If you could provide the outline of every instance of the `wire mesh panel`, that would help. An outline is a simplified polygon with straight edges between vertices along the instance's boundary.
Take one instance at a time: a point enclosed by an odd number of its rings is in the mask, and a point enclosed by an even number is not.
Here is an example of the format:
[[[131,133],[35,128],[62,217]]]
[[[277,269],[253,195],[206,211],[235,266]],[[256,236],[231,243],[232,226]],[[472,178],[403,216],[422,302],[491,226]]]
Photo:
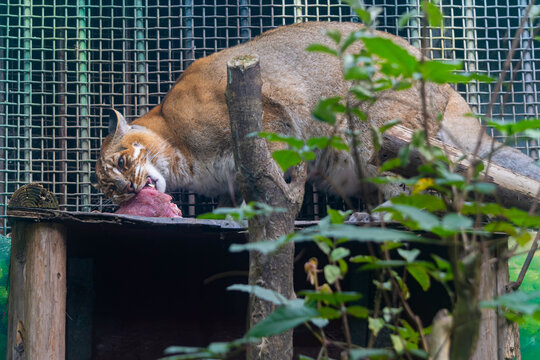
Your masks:
[[[38,181],[58,195],[62,208],[76,211],[111,210],[107,200],[89,184],[102,139],[106,136],[106,127],[111,107],[121,111],[128,120],[133,120],[158,104],[184,70],[193,60],[245,41],[271,28],[302,21],[358,21],[353,10],[336,0],[185,0],[181,2],[161,0],[0,0],[0,195],[2,227],[6,229],[5,216],[6,204],[11,193],[20,186],[31,181]],[[467,70],[483,71],[498,77],[503,69],[504,60],[527,4],[522,0],[493,1],[449,0],[440,5],[445,17],[445,29],[429,29],[430,56],[444,59],[464,59]],[[509,70],[517,69],[516,82],[507,99],[499,96],[492,113],[510,121],[537,115],[539,103],[535,65],[540,55],[535,45],[528,45],[533,35],[529,29],[522,34],[518,52],[524,60],[516,56]],[[421,31],[418,17],[413,16],[405,27],[399,27],[399,16],[419,9],[419,0],[368,0],[365,5],[381,7],[378,28],[409,38],[415,46],[420,44]],[[473,84],[458,88],[477,112],[486,113],[493,85]],[[216,201],[192,194],[180,193],[175,197],[185,215],[193,215],[213,209]],[[326,198],[316,192],[307,196],[306,217],[324,213]],[[536,157],[537,143],[516,138],[513,144]]]

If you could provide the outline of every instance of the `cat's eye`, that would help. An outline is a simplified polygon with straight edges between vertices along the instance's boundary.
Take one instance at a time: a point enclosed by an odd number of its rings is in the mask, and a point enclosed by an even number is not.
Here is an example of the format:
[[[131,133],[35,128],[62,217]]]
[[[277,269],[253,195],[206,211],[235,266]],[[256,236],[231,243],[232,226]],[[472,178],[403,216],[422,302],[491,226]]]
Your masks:
[[[121,171],[125,170],[124,169],[125,163],[124,157],[122,155],[118,160],[118,169]]]

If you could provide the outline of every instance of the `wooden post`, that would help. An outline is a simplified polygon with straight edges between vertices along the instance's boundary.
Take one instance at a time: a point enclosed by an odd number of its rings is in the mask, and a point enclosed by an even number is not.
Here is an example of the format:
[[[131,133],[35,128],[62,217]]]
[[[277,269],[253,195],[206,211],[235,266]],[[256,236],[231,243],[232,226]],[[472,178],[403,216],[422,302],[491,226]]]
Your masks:
[[[492,309],[482,309],[481,319],[476,348],[471,360],[489,360],[493,359],[504,360],[521,359],[518,328],[517,324],[509,322],[504,316],[498,316],[496,310]],[[509,283],[509,276],[508,259],[506,258],[508,242],[504,239],[499,242],[495,251],[491,250],[486,246],[483,251],[481,264],[480,279],[478,295],[480,301],[493,299],[506,293],[506,287]]]
[[[13,224],[12,235],[10,275],[9,308],[8,338],[7,343],[7,360],[34,360],[38,359],[57,360],[65,360],[65,322],[66,300],[66,232],[63,225],[51,223],[38,223],[23,221],[18,221]]]
[[[247,137],[248,134],[262,130],[262,83],[258,56],[242,56],[228,61],[228,74],[226,96],[230,119],[235,162],[242,196],[246,202],[254,201],[263,202],[275,207],[288,208],[288,213],[274,213],[268,216],[259,216],[249,220],[249,242],[274,239],[293,231],[294,227],[294,220],[300,209],[303,197],[306,174],[304,164],[294,169],[291,182],[287,184],[284,180],[281,170],[272,159],[265,140],[257,137]],[[293,295],[293,265],[294,247],[290,244],[270,255],[264,255],[254,252],[250,253],[249,283],[257,285],[277,291],[290,299]],[[283,334],[271,337],[249,348],[247,354],[247,359],[282,360],[292,359],[293,351],[292,330]],[[249,309],[249,323],[250,327],[261,321],[273,311],[274,305],[251,295]]]

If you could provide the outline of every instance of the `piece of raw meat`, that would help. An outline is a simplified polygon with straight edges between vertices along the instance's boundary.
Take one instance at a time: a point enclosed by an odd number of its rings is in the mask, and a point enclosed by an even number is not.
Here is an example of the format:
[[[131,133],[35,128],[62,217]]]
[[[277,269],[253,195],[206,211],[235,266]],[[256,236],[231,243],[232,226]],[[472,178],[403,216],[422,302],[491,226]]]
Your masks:
[[[179,208],[175,204],[171,202],[172,197],[167,194],[160,192],[153,187],[148,186],[144,188],[133,198],[121,205],[119,209],[114,213],[119,214],[133,215],[151,217],[182,217],[182,214]]]

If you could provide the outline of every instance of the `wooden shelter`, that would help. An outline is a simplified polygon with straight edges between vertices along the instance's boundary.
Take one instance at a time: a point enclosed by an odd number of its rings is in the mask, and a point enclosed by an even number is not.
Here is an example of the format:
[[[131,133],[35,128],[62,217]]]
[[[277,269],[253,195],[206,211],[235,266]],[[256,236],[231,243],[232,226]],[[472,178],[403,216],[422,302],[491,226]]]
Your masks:
[[[229,244],[245,242],[246,232],[244,225],[230,221],[156,218],[149,218],[99,213],[69,212],[45,209],[11,209],[8,216],[12,225],[12,253],[10,273],[8,359],[148,359],[161,357],[165,348],[172,345],[204,346],[213,341],[226,341],[241,337],[245,333],[247,294],[225,291],[228,285],[247,282],[248,253],[229,253]],[[449,305],[443,290],[434,284],[428,296],[411,283],[411,304],[428,323],[439,309]],[[492,311],[485,311],[481,339],[484,344],[475,359],[496,359],[497,345],[503,342],[500,332],[505,328]],[[507,283],[507,265],[491,261],[486,257],[485,266],[486,294],[502,293],[501,286]],[[303,270],[304,261],[319,254],[313,243],[296,247],[295,286],[297,290],[309,288]],[[363,292],[366,296],[362,301],[365,306],[371,301],[371,281],[369,272],[352,272],[346,288]],[[295,350],[308,354],[318,349],[318,344],[305,330],[299,329],[295,334]],[[358,344],[367,344],[367,324],[358,320],[352,327],[354,341]],[[309,226],[315,222],[296,222],[297,227]]]

